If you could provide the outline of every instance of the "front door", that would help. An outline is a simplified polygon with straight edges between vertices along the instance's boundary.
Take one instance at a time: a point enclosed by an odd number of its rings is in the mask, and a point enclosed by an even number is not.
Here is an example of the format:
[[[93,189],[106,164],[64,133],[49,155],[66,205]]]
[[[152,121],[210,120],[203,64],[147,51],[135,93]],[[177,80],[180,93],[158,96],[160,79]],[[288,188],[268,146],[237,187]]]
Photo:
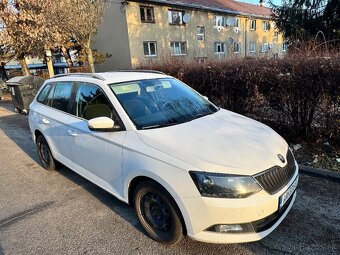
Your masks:
[[[108,99],[100,87],[96,85],[88,83],[79,83],[76,92],[76,102],[74,108],[74,116],[70,122],[70,125],[67,131],[70,136],[74,140],[70,143],[74,162],[79,173],[93,181],[98,185],[107,190],[120,196],[122,195],[122,162],[123,144],[126,134],[124,127]],[[105,116],[113,119],[117,125],[121,125],[121,130],[112,132],[98,132],[89,130],[88,125],[88,120],[93,118]]]

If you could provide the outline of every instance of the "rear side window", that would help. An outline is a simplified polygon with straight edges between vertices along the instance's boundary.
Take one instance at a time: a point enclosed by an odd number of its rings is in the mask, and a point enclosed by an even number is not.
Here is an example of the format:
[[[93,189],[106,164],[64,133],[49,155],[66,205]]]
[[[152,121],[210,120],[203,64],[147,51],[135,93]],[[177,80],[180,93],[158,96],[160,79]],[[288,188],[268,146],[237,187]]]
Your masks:
[[[54,87],[53,95],[50,97],[49,95],[49,102],[50,106],[56,109],[66,112],[70,113],[70,104],[72,93],[73,86],[73,82],[57,82]]]
[[[44,87],[39,94],[37,98],[37,102],[44,104],[47,104],[47,97],[51,89],[52,85],[51,83],[48,84],[44,86]]]

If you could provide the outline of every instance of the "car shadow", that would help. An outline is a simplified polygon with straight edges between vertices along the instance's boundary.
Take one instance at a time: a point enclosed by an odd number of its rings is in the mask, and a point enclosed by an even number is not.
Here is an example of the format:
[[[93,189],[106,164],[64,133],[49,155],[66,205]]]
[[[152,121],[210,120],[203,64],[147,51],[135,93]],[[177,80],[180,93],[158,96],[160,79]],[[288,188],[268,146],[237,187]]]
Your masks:
[[[107,192],[86,179],[77,174],[65,166],[59,163],[57,171],[59,173],[77,185],[82,187],[92,195],[128,222],[139,231],[145,234],[144,229],[140,226],[134,211],[133,207],[119,200]],[[0,130],[8,137],[28,156],[38,164],[41,165],[35,145],[32,140],[28,122],[28,116],[11,112],[10,114],[3,116],[0,115]],[[3,104],[0,103],[1,108]]]

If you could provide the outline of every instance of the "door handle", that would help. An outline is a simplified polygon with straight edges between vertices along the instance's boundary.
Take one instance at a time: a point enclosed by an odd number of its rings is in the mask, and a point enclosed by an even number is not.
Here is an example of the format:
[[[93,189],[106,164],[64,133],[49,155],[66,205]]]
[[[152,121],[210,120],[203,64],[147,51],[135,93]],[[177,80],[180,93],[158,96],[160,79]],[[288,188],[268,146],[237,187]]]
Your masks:
[[[51,122],[47,119],[43,118],[42,121],[43,124],[49,124]]]
[[[68,130],[68,132],[67,130],[68,134],[74,137],[78,136],[77,135],[77,133],[76,132],[72,130]]]

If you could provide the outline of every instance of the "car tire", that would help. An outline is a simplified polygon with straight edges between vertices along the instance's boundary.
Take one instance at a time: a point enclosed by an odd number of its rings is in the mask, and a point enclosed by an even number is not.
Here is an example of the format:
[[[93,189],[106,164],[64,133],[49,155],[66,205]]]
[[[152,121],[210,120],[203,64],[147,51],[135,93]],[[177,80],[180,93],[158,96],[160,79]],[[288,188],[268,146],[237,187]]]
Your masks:
[[[43,167],[47,170],[52,171],[56,169],[56,162],[53,157],[50,149],[45,138],[41,135],[40,134],[37,138],[36,147],[37,145],[38,154]]]
[[[152,181],[145,181],[138,184],[134,192],[134,205],[137,216],[141,224],[149,236],[156,241],[162,243],[169,245],[179,243],[184,236],[183,225],[181,219],[181,215],[177,206],[174,200],[168,192],[160,185]]]

